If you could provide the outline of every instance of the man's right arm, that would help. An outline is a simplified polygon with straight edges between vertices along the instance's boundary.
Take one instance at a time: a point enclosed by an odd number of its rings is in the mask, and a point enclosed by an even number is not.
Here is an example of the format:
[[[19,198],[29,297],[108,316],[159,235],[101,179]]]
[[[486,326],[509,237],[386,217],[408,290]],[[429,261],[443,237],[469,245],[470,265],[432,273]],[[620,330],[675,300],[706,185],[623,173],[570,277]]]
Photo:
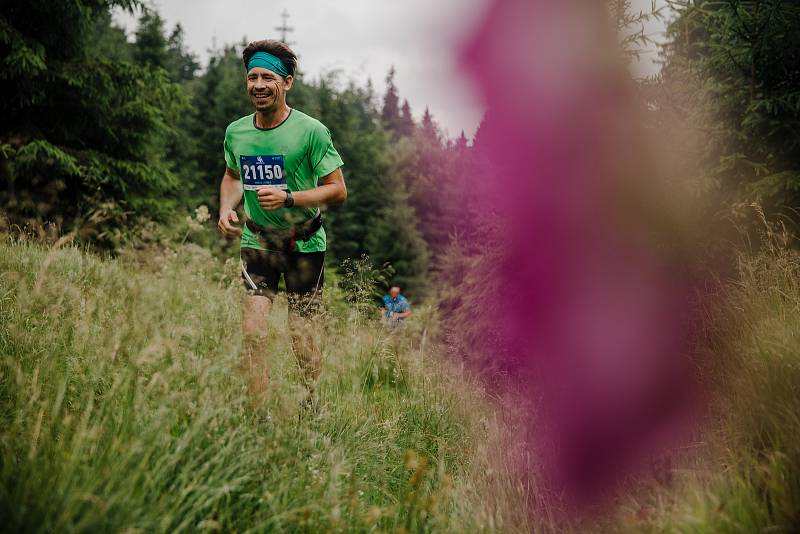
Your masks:
[[[403,300],[401,304],[401,311],[396,312],[393,314],[393,318],[398,319],[404,319],[412,315],[410,308],[410,306],[407,301]]]
[[[235,209],[241,201],[243,194],[242,185],[237,171],[227,167],[220,186],[220,215],[218,223],[218,229],[226,239],[233,239],[241,236],[241,228],[235,225],[239,222]]]

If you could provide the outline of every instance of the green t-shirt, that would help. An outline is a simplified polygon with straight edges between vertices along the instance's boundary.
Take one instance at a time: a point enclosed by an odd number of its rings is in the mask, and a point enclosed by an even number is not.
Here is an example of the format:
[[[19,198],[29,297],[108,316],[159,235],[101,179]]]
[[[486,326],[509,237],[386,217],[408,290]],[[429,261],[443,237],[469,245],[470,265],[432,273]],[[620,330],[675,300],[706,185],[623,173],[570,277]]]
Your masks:
[[[318,180],[342,166],[343,162],[333,145],[330,132],[321,122],[295,109],[291,109],[288,117],[282,124],[270,129],[258,129],[255,125],[255,113],[232,122],[226,129],[224,144],[225,161],[228,167],[239,172],[244,187],[244,207],[246,215],[256,223],[264,227],[285,228],[311,219],[316,214],[316,208],[283,208],[268,212],[262,209],[258,202],[257,189],[265,185],[273,185],[293,192],[311,189],[318,185]],[[315,233],[307,240],[297,242],[297,251],[302,252],[326,251],[326,235],[323,227]],[[264,248],[245,225],[241,240],[241,247],[259,249]]]

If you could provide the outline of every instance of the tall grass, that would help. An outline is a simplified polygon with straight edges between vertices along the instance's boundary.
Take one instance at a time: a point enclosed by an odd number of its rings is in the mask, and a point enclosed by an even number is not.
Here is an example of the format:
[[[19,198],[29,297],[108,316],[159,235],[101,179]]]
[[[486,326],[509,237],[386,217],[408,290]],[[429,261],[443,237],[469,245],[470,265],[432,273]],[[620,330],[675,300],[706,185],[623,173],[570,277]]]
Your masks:
[[[634,496],[628,496],[611,521],[618,531],[735,533],[800,531],[800,254],[786,246],[788,242],[767,231],[761,251],[739,255],[737,278],[726,286],[723,297],[714,302],[706,325],[709,341],[705,346],[703,377],[708,385],[710,402],[704,423],[697,432],[694,441],[672,455],[671,483],[640,483]]]
[[[326,291],[329,313],[318,325],[324,358],[319,415],[302,418],[299,405],[304,393],[290,350],[284,302],[279,300],[272,316],[268,357],[274,370],[268,420],[249,411],[245,383],[240,371],[240,308],[242,294],[236,262],[221,263],[194,245],[103,260],[71,246],[52,248],[4,237],[0,246],[0,480],[0,527],[7,531],[44,532],[162,532],[193,531],[280,532],[463,531],[524,529],[515,518],[524,507],[524,492],[514,486],[513,473],[485,476],[496,452],[485,445],[494,425],[494,411],[479,386],[456,366],[438,357],[434,344],[436,322],[431,310],[420,309],[402,334],[392,334],[353,312],[331,282]],[[503,500],[485,498],[488,484],[507,487]]]
[[[72,246],[50,247],[4,236],[0,246],[0,530],[19,532],[556,532],[560,531],[723,532],[793,532],[800,522],[800,255],[783,247],[771,246],[757,254],[741,256],[738,276],[709,314],[705,376],[712,394],[707,419],[692,444],[671,456],[671,480],[637,480],[607,517],[572,522],[551,512],[533,473],[520,473],[519,466],[535,466],[515,432],[522,416],[514,411],[514,400],[494,399],[436,345],[439,324],[432,309],[420,307],[401,333],[382,330],[369,310],[351,304],[330,276],[326,288],[327,313],[316,326],[324,355],[319,414],[302,417],[300,406],[305,392],[290,350],[285,302],[279,299],[271,317],[268,355],[273,371],[267,418],[250,410],[241,369],[240,307],[242,294],[236,261],[223,263],[195,245],[126,254],[114,259],[99,258]]]

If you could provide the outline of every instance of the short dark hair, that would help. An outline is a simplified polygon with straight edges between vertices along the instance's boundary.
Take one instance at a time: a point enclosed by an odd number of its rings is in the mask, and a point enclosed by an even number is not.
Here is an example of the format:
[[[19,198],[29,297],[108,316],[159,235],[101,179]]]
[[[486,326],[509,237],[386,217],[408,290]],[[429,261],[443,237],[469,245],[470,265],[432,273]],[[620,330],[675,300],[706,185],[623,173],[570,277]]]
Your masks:
[[[264,40],[254,41],[248,44],[242,52],[243,62],[246,70],[250,59],[257,51],[266,52],[275,56],[281,59],[290,75],[294,77],[297,66],[297,56],[286,43],[276,40],[266,39]]]

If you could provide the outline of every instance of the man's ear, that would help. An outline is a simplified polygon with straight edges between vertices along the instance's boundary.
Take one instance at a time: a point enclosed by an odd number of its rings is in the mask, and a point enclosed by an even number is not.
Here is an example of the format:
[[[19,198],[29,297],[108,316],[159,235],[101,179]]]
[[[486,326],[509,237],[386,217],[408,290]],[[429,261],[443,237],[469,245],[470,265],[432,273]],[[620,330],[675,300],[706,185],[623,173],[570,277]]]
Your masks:
[[[284,82],[285,90],[288,91],[292,88],[293,83],[294,79],[291,75],[284,78]]]

